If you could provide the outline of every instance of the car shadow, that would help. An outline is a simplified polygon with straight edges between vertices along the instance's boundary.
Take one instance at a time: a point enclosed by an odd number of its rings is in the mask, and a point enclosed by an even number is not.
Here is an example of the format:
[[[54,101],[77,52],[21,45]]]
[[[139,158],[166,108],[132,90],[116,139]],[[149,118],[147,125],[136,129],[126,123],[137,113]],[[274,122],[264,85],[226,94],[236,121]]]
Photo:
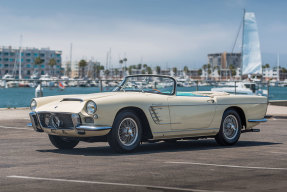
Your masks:
[[[38,152],[47,153],[54,153],[74,155],[93,156],[106,156],[139,155],[143,154],[162,153],[168,152],[187,151],[203,151],[207,150],[208,151],[216,149],[233,148],[249,147],[273,145],[282,144],[282,143],[269,142],[253,141],[239,141],[236,145],[230,146],[220,146],[213,140],[200,140],[196,141],[179,141],[175,143],[167,143],[163,142],[157,143],[145,143],[141,144],[137,150],[132,152],[120,154],[115,152],[108,146],[101,147],[101,146],[97,147],[77,148],[70,150],[51,149],[41,150],[37,150]]]

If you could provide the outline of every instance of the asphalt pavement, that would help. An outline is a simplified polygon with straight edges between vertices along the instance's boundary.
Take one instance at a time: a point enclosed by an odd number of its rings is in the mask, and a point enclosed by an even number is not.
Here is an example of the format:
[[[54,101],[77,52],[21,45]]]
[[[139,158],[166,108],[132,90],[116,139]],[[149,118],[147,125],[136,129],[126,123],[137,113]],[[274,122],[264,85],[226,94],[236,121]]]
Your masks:
[[[205,191],[209,192],[218,191],[286,191],[287,185],[287,107],[283,108],[273,106],[268,108],[269,121],[255,127],[262,131],[258,133],[245,133],[241,135],[240,140],[236,145],[229,147],[218,146],[213,139],[208,139],[193,141],[179,141],[173,144],[169,143],[143,143],[137,151],[129,154],[118,154],[113,152],[106,143],[81,143],[73,150],[58,150],[53,147],[45,133],[37,133],[25,125],[29,122],[28,109],[0,109],[0,191],[10,192],[27,191],[118,191],[195,191]]]

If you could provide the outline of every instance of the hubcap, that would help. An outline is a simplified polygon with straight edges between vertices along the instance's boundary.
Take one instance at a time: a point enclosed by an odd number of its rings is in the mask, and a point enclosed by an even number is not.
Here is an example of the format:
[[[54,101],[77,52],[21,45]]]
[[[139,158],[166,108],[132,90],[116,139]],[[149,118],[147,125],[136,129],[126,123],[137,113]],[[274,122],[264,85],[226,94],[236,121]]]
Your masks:
[[[136,142],[138,135],[138,128],[137,124],[134,119],[130,118],[126,118],[122,120],[119,126],[118,133],[119,139],[122,144],[126,146],[130,146],[134,144]]]
[[[223,126],[223,131],[224,135],[226,138],[231,140],[235,138],[239,130],[238,129],[238,123],[237,118],[233,115],[229,115],[224,119]]]

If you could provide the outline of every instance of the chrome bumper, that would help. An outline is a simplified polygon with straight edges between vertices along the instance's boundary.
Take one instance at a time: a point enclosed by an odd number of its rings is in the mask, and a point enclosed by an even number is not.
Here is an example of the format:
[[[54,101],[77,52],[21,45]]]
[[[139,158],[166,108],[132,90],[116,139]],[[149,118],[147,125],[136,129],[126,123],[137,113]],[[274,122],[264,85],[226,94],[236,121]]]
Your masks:
[[[249,119],[248,122],[259,122],[257,123],[263,122],[267,122],[267,119],[263,118],[264,119]]]
[[[40,121],[36,112],[30,112],[29,115],[31,120],[31,124],[28,124],[28,126],[32,126],[36,132],[47,132],[47,130],[52,133],[57,133],[55,132],[61,131],[66,132],[73,131],[80,135],[86,134],[84,133],[87,131],[108,131],[113,128],[109,126],[95,126],[77,125],[72,128],[63,128],[45,127],[41,126],[41,125]]]
[[[43,132],[43,130],[40,125],[36,112],[30,112],[29,114],[31,122],[31,124],[28,124],[28,126],[32,126],[36,132]]]

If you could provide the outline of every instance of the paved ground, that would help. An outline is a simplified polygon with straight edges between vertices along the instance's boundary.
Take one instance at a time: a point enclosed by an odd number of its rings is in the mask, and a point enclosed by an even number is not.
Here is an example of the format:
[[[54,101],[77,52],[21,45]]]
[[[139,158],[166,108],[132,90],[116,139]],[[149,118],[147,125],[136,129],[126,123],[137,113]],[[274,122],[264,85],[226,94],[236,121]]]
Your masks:
[[[240,142],[232,147],[220,147],[212,139],[196,141],[181,141],[175,144],[158,143],[154,144],[143,144],[137,152],[129,154],[120,155],[112,152],[106,143],[80,143],[76,149],[68,151],[57,150],[50,143],[46,134],[33,132],[30,128],[24,126],[28,121],[27,110],[0,110],[0,191],[102,191],[182,191],[286,191],[287,183],[287,107],[282,109],[268,108],[268,115],[276,114],[266,123],[255,127],[261,129],[261,133],[246,133],[241,135]]]

